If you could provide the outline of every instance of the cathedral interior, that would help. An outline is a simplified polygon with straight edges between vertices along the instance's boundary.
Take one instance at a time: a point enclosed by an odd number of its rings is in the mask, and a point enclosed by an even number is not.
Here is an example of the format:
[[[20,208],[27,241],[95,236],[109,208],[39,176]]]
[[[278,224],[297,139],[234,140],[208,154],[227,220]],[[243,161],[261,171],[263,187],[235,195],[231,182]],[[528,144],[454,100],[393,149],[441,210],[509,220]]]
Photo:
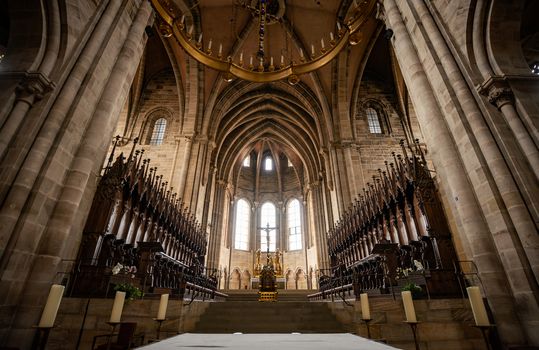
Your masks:
[[[109,317],[116,291],[136,290],[135,300],[124,303],[122,320],[136,322],[146,339],[170,337],[179,333],[232,333],[233,311],[240,309],[246,333],[338,333],[316,322],[323,311],[333,316],[339,330],[378,340],[403,349],[539,349],[539,20],[539,1],[529,0],[121,0],[0,1],[0,349],[73,349],[92,349],[97,336],[124,324]],[[279,309],[293,322],[299,313],[307,325],[288,328],[275,324],[264,328],[260,317]],[[420,289],[414,301],[420,325],[411,320],[404,293]],[[43,325],[55,287],[60,295],[50,325]],[[152,319],[164,295],[170,295],[167,317]],[[472,295],[487,309],[482,325]]]

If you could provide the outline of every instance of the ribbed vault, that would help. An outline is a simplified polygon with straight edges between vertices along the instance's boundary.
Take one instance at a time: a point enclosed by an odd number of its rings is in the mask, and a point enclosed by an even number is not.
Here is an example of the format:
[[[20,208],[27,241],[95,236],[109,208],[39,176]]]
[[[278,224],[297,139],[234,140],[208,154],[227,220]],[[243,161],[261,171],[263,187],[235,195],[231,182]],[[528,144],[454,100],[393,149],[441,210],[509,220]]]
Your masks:
[[[222,179],[233,180],[237,175],[237,171],[242,160],[261,140],[267,141],[275,148],[280,148],[294,164],[295,169],[305,169],[305,181],[315,181],[323,170],[323,161],[320,156],[320,149],[328,142],[323,135],[328,134],[322,131],[326,124],[321,114],[321,108],[307,88],[303,87],[305,93],[301,93],[301,89],[292,89],[286,84],[262,85],[242,82],[237,84],[233,84],[222,94],[220,99],[216,101],[215,107],[207,123],[209,139],[213,141],[215,145],[212,161],[217,170],[217,178]]]

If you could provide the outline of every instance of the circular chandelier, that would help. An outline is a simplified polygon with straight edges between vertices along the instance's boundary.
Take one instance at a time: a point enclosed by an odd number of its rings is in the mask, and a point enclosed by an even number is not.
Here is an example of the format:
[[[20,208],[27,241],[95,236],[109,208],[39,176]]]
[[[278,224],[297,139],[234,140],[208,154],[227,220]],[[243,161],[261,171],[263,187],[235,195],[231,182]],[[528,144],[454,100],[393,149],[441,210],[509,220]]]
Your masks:
[[[223,55],[223,45],[219,43],[217,53],[214,52],[212,38],[204,43],[202,33],[195,37],[193,30],[193,25],[187,26],[185,22],[186,15],[182,13],[168,0],[150,0],[153,7],[157,14],[159,32],[165,37],[174,37],[181,46],[188,54],[201,63],[224,74],[224,79],[229,82],[236,78],[259,83],[271,82],[286,79],[290,84],[295,85],[300,81],[300,76],[314,71],[324,66],[337,56],[341,50],[349,44],[356,45],[361,41],[362,34],[360,29],[375,8],[376,0],[354,0],[354,6],[349,17],[342,22],[336,21],[336,34],[329,32],[327,46],[324,38],[320,38],[320,45],[311,44],[311,51],[306,53],[299,47],[299,57],[298,61],[291,59],[286,65],[282,54],[279,64],[274,64],[274,56],[267,56],[265,51],[266,25],[281,20],[284,13],[284,0],[278,0],[277,12],[271,13],[268,8],[269,0],[240,1],[240,5],[250,11],[252,15],[258,18],[258,49],[255,55],[251,55],[247,64],[244,60],[243,51],[236,57]]]

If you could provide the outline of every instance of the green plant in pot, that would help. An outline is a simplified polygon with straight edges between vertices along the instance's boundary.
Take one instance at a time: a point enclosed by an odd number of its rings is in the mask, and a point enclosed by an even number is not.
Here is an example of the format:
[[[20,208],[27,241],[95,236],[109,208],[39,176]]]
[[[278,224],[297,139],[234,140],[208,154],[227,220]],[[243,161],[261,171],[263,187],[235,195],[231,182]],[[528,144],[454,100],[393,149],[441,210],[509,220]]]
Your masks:
[[[129,301],[133,300],[137,298],[141,298],[144,294],[139,288],[135,286],[130,283],[124,283],[120,284],[116,284],[114,288],[115,291],[119,291],[127,293],[126,294],[126,300]]]
[[[403,286],[401,290],[404,291],[410,291],[412,295],[413,298],[416,299],[423,297],[424,293],[422,287],[412,282],[410,282]]]

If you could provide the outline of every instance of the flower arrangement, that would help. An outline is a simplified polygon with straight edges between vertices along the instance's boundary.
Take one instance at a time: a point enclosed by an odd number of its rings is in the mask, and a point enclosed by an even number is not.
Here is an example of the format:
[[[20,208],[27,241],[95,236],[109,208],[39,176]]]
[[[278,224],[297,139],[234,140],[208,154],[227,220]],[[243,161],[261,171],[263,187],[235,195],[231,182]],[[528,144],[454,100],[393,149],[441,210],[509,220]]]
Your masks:
[[[408,268],[403,268],[397,267],[396,271],[397,275],[395,278],[397,279],[406,278],[412,272],[419,272],[424,270],[424,268],[421,262],[417,260],[413,260],[413,263],[414,267]]]
[[[119,274],[120,273],[127,274],[131,274],[131,278],[134,278],[137,271],[137,270],[136,266],[125,266],[119,263],[117,263],[112,269],[112,274],[115,275]]]
[[[130,283],[124,283],[120,284],[116,284],[114,288],[115,291],[119,291],[127,293],[126,294],[126,299],[130,301],[135,299],[137,298],[141,298],[144,294],[139,288],[135,286]]]

